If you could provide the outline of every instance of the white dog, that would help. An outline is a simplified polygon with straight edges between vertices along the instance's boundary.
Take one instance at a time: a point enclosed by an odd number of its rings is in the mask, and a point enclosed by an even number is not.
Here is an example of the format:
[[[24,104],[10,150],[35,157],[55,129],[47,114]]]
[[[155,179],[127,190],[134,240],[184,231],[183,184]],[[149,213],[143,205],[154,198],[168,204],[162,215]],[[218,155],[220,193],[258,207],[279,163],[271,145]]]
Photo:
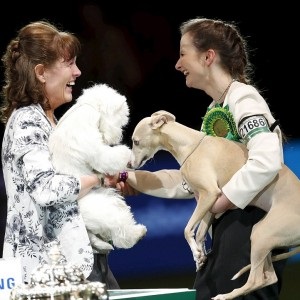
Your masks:
[[[126,169],[130,158],[130,149],[125,145],[119,144],[123,136],[123,127],[128,124],[129,110],[125,97],[109,86],[104,84],[99,84],[84,90],[76,102],[60,119],[49,140],[49,146],[54,166],[59,173],[77,176],[95,173],[112,175]],[[146,226],[136,223],[130,208],[119,193],[113,188],[102,187],[91,191],[78,201],[80,210],[87,228],[92,246],[99,250],[111,250],[114,246],[118,248],[132,248],[147,232]]]

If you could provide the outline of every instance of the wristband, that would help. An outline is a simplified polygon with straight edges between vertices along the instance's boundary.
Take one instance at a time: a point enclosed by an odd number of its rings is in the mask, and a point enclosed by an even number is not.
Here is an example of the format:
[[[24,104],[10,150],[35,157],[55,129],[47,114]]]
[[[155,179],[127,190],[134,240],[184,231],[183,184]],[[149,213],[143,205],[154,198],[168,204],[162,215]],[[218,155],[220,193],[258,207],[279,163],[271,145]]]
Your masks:
[[[99,174],[97,175],[100,182],[98,185],[93,187],[92,189],[97,189],[105,186],[105,176],[101,174]]]
[[[124,172],[119,172],[119,182],[124,182],[125,183],[128,177],[128,172],[126,171],[122,171]]]
[[[99,174],[98,177],[100,181],[100,185],[99,183],[98,187],[104,187],[105,176],[103,174]]]
[[[103,175],[100,179],[100,186],[103,187],[104,185],[104,179]]]

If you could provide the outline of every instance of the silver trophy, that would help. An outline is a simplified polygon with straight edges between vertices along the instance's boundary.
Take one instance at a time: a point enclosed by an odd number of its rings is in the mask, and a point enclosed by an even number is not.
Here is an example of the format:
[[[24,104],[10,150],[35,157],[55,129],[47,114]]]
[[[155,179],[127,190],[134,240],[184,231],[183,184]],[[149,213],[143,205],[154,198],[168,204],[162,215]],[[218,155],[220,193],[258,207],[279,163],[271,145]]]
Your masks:
[[[50,264],[45,264],[37,268],[32,274],[29,284],[22,284],[13,288],[10,295],[10,300],[108,300],[109,298],[106,285],[101,282],[90,282],[86,280],[82,272],[76,267],[67,265],[65,259],[60,250],[58,243],[52,242],[48,252],[48,255],[50,260]]]

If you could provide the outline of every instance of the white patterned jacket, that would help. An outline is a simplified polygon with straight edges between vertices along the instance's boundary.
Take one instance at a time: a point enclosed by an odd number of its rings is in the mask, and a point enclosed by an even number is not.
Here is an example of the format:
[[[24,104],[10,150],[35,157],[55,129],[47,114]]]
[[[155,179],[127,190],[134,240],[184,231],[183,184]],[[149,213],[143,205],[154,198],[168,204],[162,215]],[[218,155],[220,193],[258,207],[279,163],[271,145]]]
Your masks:
[[[51,125],[40,105],[31,105],[15,110],[12,114],[6,126],[2,146],[2,165],[7,198],[7,219],[3,249],[3,258],[14,257],[21,257],[23,277],[23,282],[29,282],[31,273],[39,264],[48,263],[47,246],[49,242],[56,241],[60,243],[62,252],[69,264],[78,266],[86,277],[91,273],[93,262],[93,253],[83,220],[78,209],[77,198],[80,188],[80,180],[74,177],[55,173],[48,148],[48,140],[52,130]]]

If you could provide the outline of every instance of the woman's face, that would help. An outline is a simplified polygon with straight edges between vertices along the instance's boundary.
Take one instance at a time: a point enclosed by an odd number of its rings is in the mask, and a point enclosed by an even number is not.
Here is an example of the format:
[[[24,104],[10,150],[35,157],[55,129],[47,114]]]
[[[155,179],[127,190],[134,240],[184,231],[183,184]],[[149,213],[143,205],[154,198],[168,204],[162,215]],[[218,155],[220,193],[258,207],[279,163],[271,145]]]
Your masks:
[[[189,33],[185,33],[181,38],[180,43],[180,56],[175,66],[176,69],[184,74],[186,78],[186,86],[194,88],[202,89],[202,85],[201,83],[205,74],[205,54],[198,51],[192,42],[192,38]]]
[[[63,59],[58,60],[54,65],[44,71],[45,89],[46,95],[50,103],[52,109],[55,109],[65,103],[72,102],[72,88],[75,84],[76,78],[80,76],[81,72],[76,64],[76,57],[68,61],[64,61]]]

